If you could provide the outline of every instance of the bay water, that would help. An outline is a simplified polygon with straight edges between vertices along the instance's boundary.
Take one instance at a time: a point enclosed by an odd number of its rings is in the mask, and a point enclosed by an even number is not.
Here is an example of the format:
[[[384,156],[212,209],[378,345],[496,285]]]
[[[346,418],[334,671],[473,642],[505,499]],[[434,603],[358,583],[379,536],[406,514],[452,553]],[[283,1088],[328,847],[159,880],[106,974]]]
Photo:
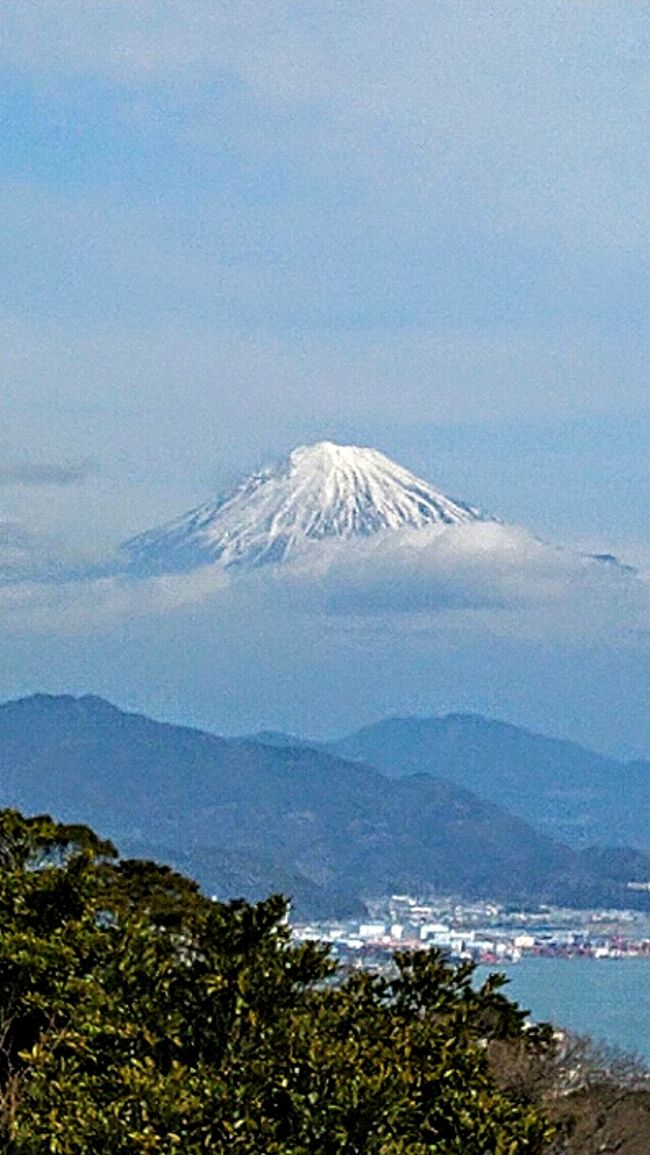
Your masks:
[[[535,958],[523,958],[520,963],[502,969],[509,980],[504,993],[528,1010],[532,1019],[547,1022],[613,1045],[650,1063],[650,958],[613,959],[561,958]],[[479,982],[499,968],[495,966],[479,966],[475,975]]]

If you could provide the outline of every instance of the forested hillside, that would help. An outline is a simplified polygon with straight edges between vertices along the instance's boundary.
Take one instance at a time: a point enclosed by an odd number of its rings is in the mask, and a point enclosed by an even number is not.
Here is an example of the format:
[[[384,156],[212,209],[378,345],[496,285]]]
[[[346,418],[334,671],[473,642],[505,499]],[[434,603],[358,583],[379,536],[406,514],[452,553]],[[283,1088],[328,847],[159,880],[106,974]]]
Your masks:
[[[392,779],[372,767],[307,746],[272,747],[260,742],[237,741],[127,713],[98,698],[39,695],[0,706],[0,804],[33,812],[46,811],[65,821],[89,823],[116,841],[129,853],[171,863],[196,878],[207,892],[226,898],[236,894],[255,901],[274,890],[290,894],[299,912],[334,916],[359,910],[365,897],[406,890],[411,893],[439,892],[517,902],[557,901],[566,905],[626,906],[650,901],[646,892],[630,892],[626,882],[650,878],[650,858],[642,853],[626,855],[623,873],[619,854],[584,855],[458,785],[424,775]]]
[[[342,757],[364,759],[390,776],[424,773],[444,779],[514,813],[564,841],[582,847],[596,843],[607,845],[628,845],[650,851],[650,761],[625,762],[599,754],[574,742],[563,741],[475,714],[449,714],[445,716],[388,718],[328,745],[330,750]]]

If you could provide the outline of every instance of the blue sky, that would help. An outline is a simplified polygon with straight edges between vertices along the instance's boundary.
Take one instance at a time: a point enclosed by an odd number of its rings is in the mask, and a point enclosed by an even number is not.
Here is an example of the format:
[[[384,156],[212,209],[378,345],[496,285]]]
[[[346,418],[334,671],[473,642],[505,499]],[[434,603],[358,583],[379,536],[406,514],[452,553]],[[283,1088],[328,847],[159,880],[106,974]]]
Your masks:
[[[95,553],[194,504],[261,461],[322,437],[377,445],[445,490],[557,540],[610,549],[646,565],[649,485],[647,85],[650,7],[646,2],[411,2],[338,3],[90,0],[25,0],[4,5],[0,211],[5,241],[0,280],[0,333],[2,337],[2,517],[64,552]],[[445,669],[446,707],[457,702],[615,746],[625,716],[621,748],[650,750],[650,732],[641,724],[644,652],[632,658],[598,637],[599,660],[550,640],[544,652],[502,656],[496,677],[511,693],[498,697],[477,655],[485,637],[442,659],[435,640],[413,667],[396,655],[400,687],[392,704],[377,692],[358,704],[359,720],[394,707],[425,709],[432,669]],[[210,690],[198,676],[161,694],[182,715],[222,725],[287,722],[300,729],[295,692],[270,661],[257,705],[241,705],[252,640]],[[118,688],[125,637],[93,642],[98,658],[90,674],[78,640],[53,662],[53,642],[28,633],[16,645],[2,694],[38,688]],[[566,703],[565,671],[590,668],[600,670],[598,691]],[[531,670],[547,705],[520,701],[521,670]],[[310,725],[341,710],[336,693],[319,701],[314,689]],[[228,691],[229,709],[196,706]],[[122,691],[136,705],[135,686]]]

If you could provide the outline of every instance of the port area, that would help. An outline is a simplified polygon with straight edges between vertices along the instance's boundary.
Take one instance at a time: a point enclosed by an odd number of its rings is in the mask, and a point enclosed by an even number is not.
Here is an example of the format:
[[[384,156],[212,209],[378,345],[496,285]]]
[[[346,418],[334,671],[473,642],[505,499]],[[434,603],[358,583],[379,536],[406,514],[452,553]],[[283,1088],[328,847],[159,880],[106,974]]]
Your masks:
[[[357,919],[303,921],[289,920],[292,938],[295,942],[318,941],[328,946],[333,957],[346,967],[375,969],[389,963],[396,951],[438,948],[453,960],[500,967],[515,965],[527,957],[565,958],[570,960],[650,958],[650,913],[633,910],[577,910],[545,906],[532,909],[517,909],[487,901],[469,903],[450,896],[420,897],[403,894],[367,900],[367,915]]]

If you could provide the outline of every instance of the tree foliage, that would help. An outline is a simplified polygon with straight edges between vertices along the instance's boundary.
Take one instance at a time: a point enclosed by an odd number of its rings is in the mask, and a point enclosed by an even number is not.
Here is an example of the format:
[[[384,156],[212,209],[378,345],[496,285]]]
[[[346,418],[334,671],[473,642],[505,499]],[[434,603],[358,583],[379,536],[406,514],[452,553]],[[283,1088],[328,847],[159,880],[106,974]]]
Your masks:
[[[362,973],[340,974],[323,947],[291,944],[285,923],[286,901],[276,896],[258,904],[209,902],[191,881],[156,863],[119,859],[114,848],[87,828],[0,812],[0,1150],[8,1155],[197,1155],[208,1152],[244,1155],[539,1155],[554,1136],[535,1098],[520,1086],[498,1081],[490,1046],[507,1045],[538,1056],[550,1045],[548,1033],[524,1030],[523,1013],[503,995],[498,978],[474,989],[471,966],[451,967],[436,951],[398,955],[393,978]]]

